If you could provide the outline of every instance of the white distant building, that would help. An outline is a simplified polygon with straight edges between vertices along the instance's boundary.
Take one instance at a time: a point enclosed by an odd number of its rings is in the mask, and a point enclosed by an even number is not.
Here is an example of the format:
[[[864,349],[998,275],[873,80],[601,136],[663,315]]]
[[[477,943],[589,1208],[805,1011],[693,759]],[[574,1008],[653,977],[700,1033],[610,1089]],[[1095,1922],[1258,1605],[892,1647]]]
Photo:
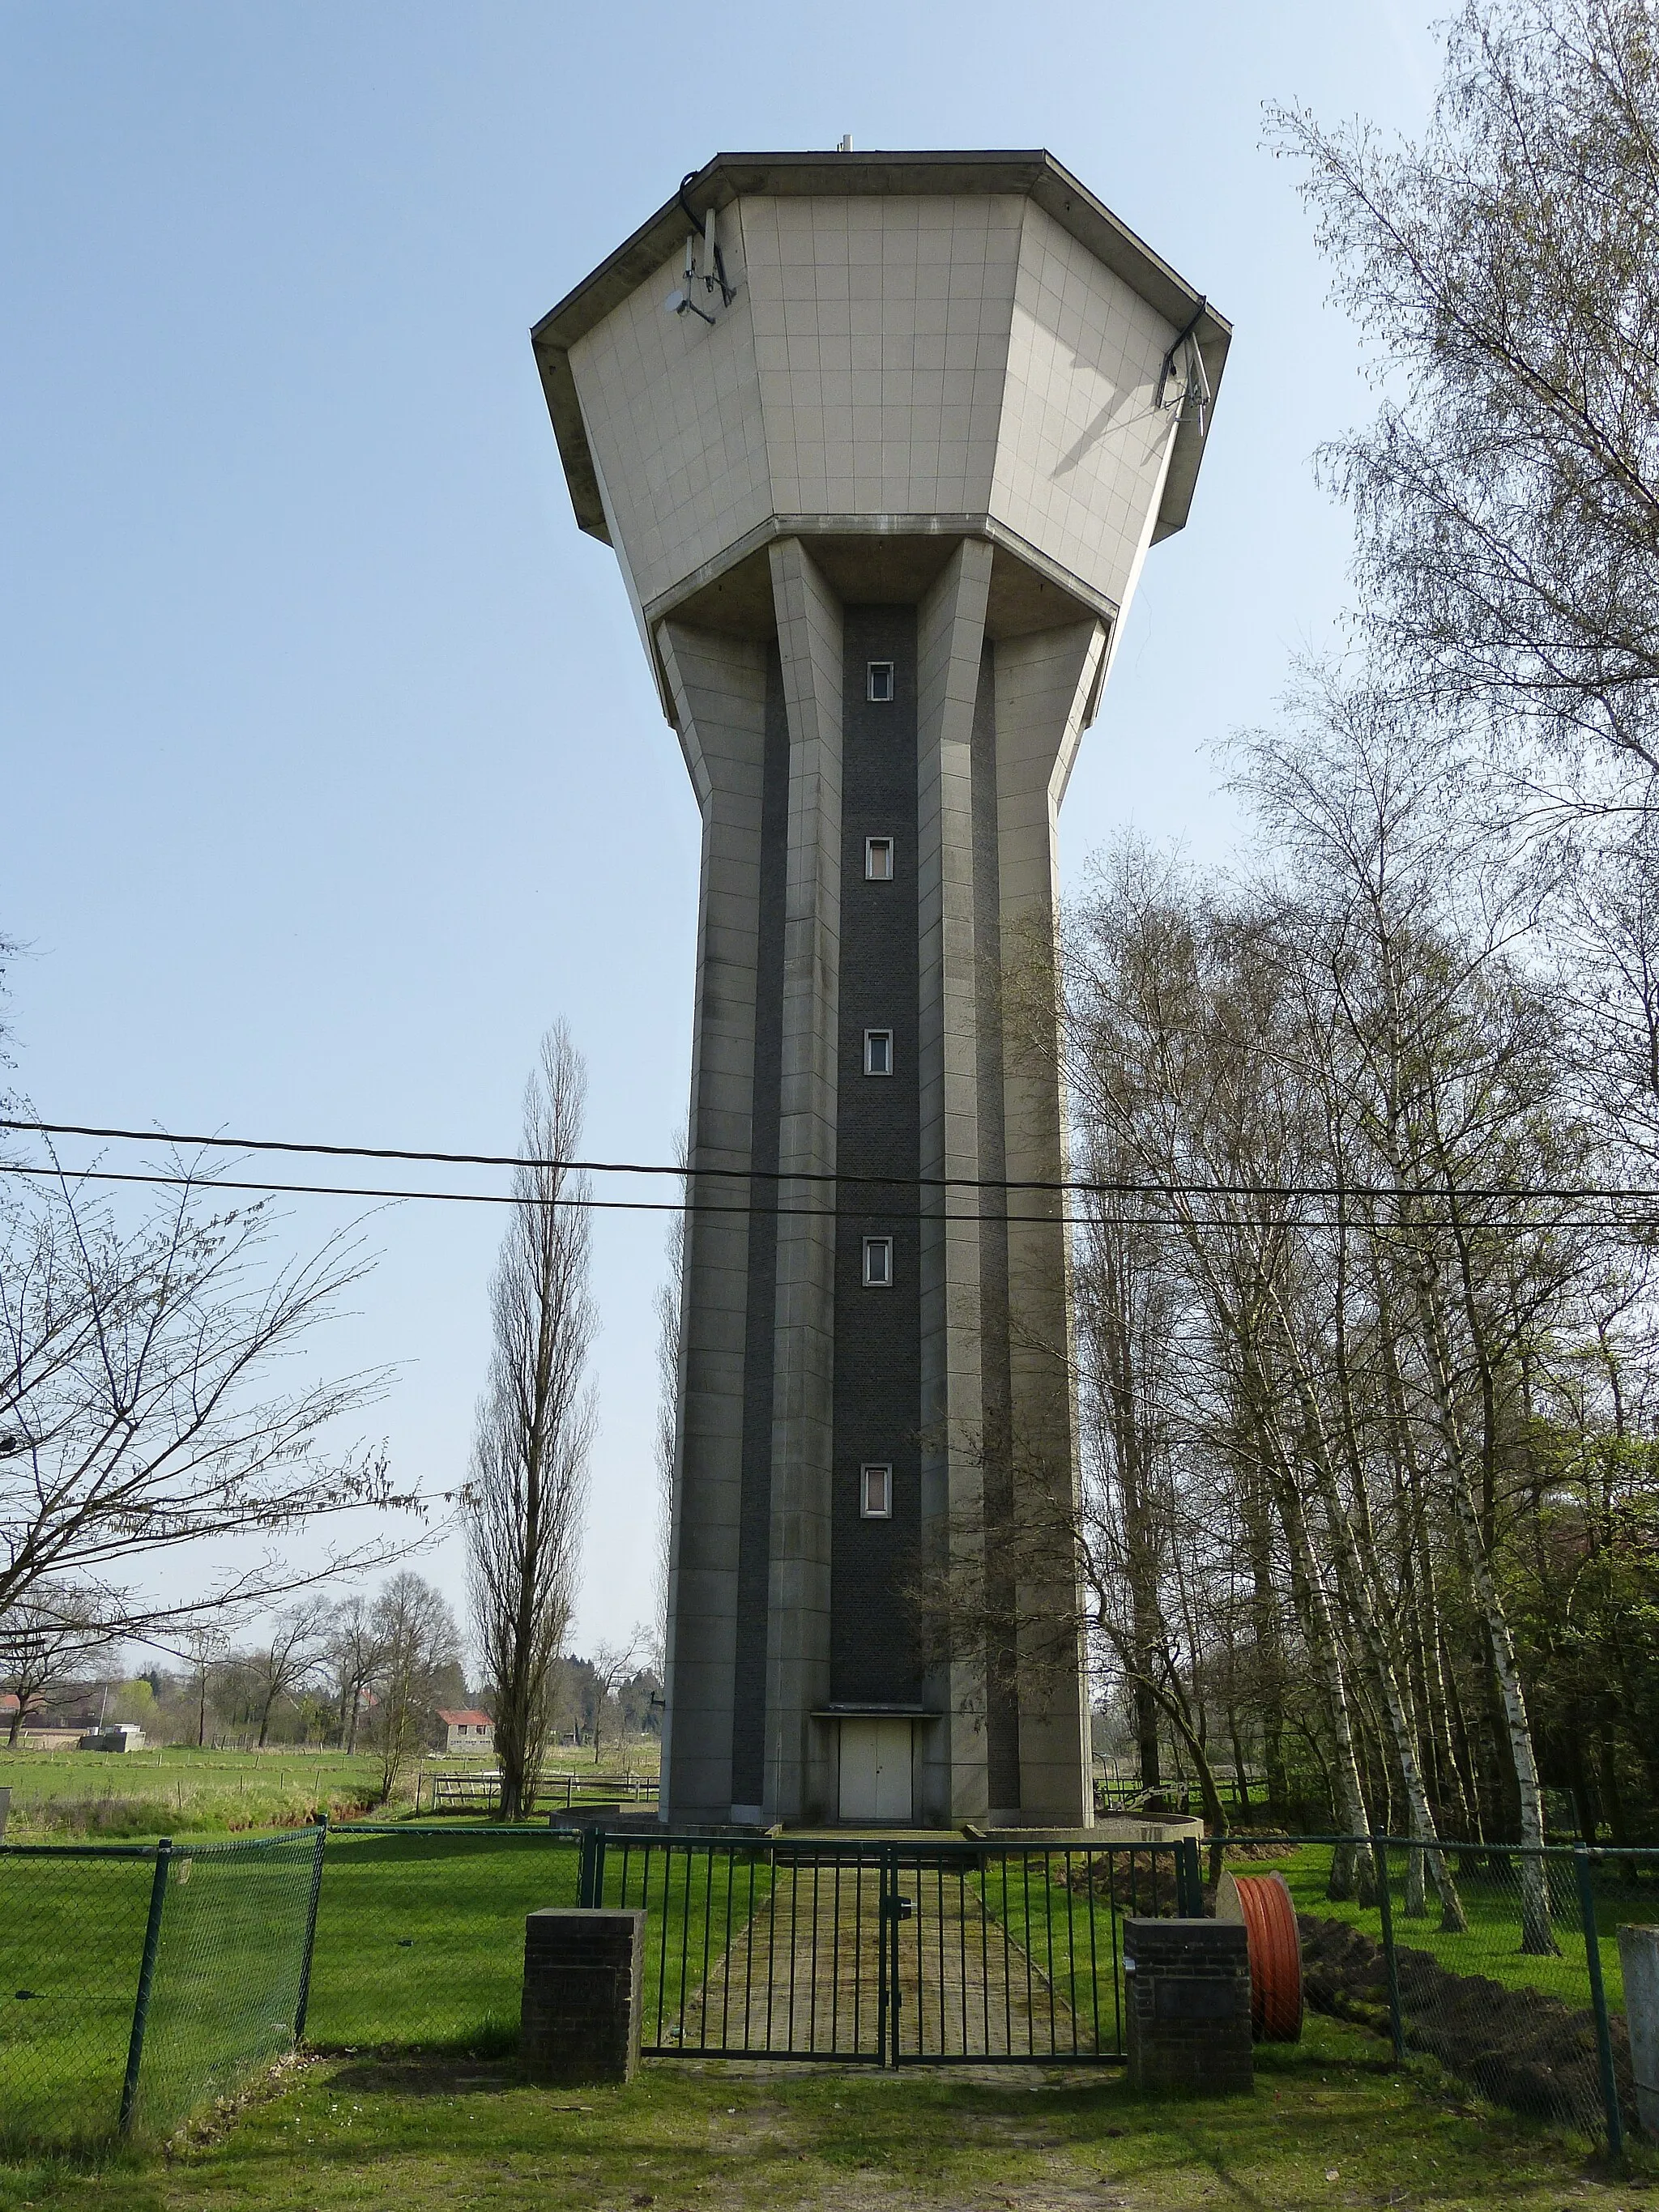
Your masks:
[[[80,1749],[118,1753],[141,1750],[145,1747],[146,1739],[143,1727],[134,1723],[109,1723],[82,1734],[77,1741]]]
[[[492,1718],[480,1709],[449,1711],[440,1709],[437,1717],[447,1728],[447,1751],[451,1754],[473,1755],[494,1753],[494,1726]]]
[[[535,351],[580,526],[616,550],[656,686],[698,793],[703,841],[662,1773],[665,1818],[1085,1826],[1094,1819],[1085,1665],[1071,1589],[1015,1587],[1010,1538],[1029,1510],[1069,1514],[1076,1480],[1061,1103],[1050,1058],[1005,1044],[999,974],[1011,949],[1052,938],[1059,808],[1148,551],[1186,524],[1231,333],[1207,301],[1044,152],[720,154],[536,325]],[[983,1559],[986,1618],[976,1644],[931,1664],[920,1647],[909,1587],[918,1563]]]

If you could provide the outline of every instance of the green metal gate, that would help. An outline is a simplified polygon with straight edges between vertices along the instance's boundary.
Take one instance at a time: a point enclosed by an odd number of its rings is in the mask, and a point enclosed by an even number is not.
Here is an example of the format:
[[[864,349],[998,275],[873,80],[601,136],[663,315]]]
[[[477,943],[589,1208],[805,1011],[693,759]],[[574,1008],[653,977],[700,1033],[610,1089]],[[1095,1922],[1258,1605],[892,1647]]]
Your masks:
[[[1199,1910],[1197,1845],[890,1840],[872,1838],[732,1839],[592,1832],[585,1837],[579,1897],[586,1904],[645,1908],[654,1972],[641,2048],[648,2054],[832,2060],[873,2064],[1112,2063],[1124,2057],[1121,1925],[1124,1917]]]

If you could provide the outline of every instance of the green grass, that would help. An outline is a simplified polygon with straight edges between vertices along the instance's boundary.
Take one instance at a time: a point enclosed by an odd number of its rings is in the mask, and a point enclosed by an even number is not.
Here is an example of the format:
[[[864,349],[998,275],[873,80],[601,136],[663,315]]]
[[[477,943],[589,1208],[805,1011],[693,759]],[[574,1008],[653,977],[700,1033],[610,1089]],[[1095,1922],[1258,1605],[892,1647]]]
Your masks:
[[[1539,1990],[1578,2008],[1590,2002],[1588,1966],[1573,1863],[1569,1857],[1553,1858],[1550,1878],[1558,1956],[1535,1957],[1522,1953],[1519,1893],[1511,1860],[1509,1872],[1463,1872],[1455,1851],[1449,1854],[1469,1926],[1464,1935],[1440,1930],[1440,1907],[1431,1884],[1426,1917],[1408,1918],[1404,1909],[1403,1852],[1392,1853],[1390,1891],[1396,1944],[1428,1952],[1451,1972],[1487,1977],[1508,1987]],[[1284,1874],[1297,1911],[1348,1922],[1381,1941],[1378,1907],[1333,1901],[1326,1895],[1332,1856],[1329,1846],[1307,1844],[1277,1861],[1238,1862],[1235,1870],[1243,1875],[1276,1870]],[[1624,1996],[1616,1932],[1619,1923],[1659,1922],[1659,1881],[1610,1890],[1599,1872],[1596,1893],[1598,1947],[1608,2006],[1622,2011]]]
[[[459,1825],[448,1832],[330,1837],[320,1899],[307,2035],[328,2046],[442,2045],[499,2049],[517,2036],[526,1914],[544,1906],[571,1906],[576,1903],[577,1850],[544,1831],[499,1832]]]
[[[439,1834],[416,1829],[392,1835],[331,1836],[319,1911],[307,2036],[325,2046],[444,2046],[496,2051],[516,2044],[526,1913],[576,1904],[579,1853],[573,1841],[542,1831],[504,1832],[459,1825]],[[645,1950],[644,2016],[652,2024],[669,2025],[767,1893],[772,1877],[764,1863],[652,1851],[648,1895],[642,1886],[647,1856],[635,1850],[625,1864],[615,1845],[607,1856],[605,1903],[647,1907],[650,1916]],[[664,1913],[665,1881],[672,1910]]]
[[[525,1912],[539,1905],[574,1903],[576,1852],[541,1832],[501,1836],[465,1828],[452,1834],[342,1837],[329,1846],[319,1906],[308,2030],[313,2040],[332,2044],[508,2045],[516,2037]],[[8,2137],[92,2141],[110,2134],[118,2111],[155,1862],[89,1848],[78,1855],[0,1852],[0,2130]],[[141,2123],[162,2132],[284,2046],[292,2032],[312,1863],[313,1831],[239,1844],[202,1841],[174,1849],[140,2089]]]
[[[362,1810],[379,1795],[380,1760],[373,1755],[295,1751],[240,1753],[173,1747],[118,1754],[76,1751],[0,1753],[0,1784],[12,1790],[8,1841],[155,1839],[162,1835],[219,1834],[302,1826],[325,1810],[333,1818]]]
[[[1133,2212],[1286,2212],[1388,2205],[1417,2211],[1608,2212],[1630,2206],[1652,2171],[1610,2174],[1577,2145],[1449,2096],[1426,2069],[1391,2075],[1373,2039],[1335,2023],[1314,2021],[1304,2045],[1261,2054],[1255,2095],[1201,2103],[1132,2096],[1119,2069],[874,2072],[689,2062],[649,2064],[627,2089],[547,2090],[520,2085],[508,2063],[447,2057],[331,2058],[296,2072],[216,2137],[161,2157],[79,2167],[50,2162],[0,2166],[0,2212],[352,2212],[391,2204],[402,2212],[655,2207],[658,2212],[747,2212],[833,2204],[839,2212],[944,2212],[944,2208],[1133,2208]]]
[[[0,1751],[0,1783],[13,1791],[8,1836],[11,1841],[154,1840],[162,1835],[225,1834],[307,1825],[325,1810],[331,1820],[360,1815],[377,1802],[381,1770],[379,1755],[275,1747],[264,1752],[216,1751],[175,1746],[118,1754],[75,1751]],[[656,1772],[657,1747],[635,1745],[606,1748],[598,1769],[586,1752],[550,1753],[543,1771],[550,1776]],[[464,1775],[491,1768],[489,1759],[419,1757],[409,1762],[400,1780],[396,1810],[405,1811],[420,1777],[428,1804],[434,1773]]]

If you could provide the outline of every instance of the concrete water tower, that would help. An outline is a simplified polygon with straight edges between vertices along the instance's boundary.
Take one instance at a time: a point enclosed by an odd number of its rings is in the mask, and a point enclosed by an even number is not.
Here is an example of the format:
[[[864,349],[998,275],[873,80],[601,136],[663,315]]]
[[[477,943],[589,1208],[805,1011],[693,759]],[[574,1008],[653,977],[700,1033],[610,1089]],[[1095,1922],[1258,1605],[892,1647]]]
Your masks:
[[[1231,333],[1206,302],[1043,152],[718,155],[536,326],[533,343],[580,525],[616,550],[665,714],[678,732],[703,823],[664,1774],[664,1814],[673,1821],[842,1820],[1079,1826],[1093,1820],[1085,1676],[1075,1635],[1056,1660],[1051,1628],[1070,1597],[1000,1582],[1030,1483],[1074,1484],[1066,1241],[1058,1196],[1000,1188],[1060,1178],[1066,1154],[1054,1083],[1003,1042],[1004,949],[1053,925],[1057,813],[1147,549],[1185,523]],[[921,1579],[966,1550],[985,1559],[986,1629],[940,1648],[916,1633],[912,1600]]]

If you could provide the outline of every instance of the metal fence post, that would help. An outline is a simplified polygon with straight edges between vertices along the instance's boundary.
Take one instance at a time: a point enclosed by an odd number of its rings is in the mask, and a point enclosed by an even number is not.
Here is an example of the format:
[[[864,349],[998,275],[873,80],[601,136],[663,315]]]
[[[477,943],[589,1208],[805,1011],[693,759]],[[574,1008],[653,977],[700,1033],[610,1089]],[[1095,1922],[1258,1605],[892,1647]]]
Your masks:
[[[1177,1913],[1182,1917],[1203,1917],[1203,1888],[1199,1844],[1196,1839],[1189,1838],[1177,1841],[1175,1847]]]
[[[605,1832],[598,1827],[584,1831],[581,1840],[578,1876],[578,1905],[586,1909],[601,1909],[604,1904]]]
[[[1573,1846],[1586,1954],[1586,1961],[1596,2028],[1599,2069],[1609,2154],[1616,2158],[1623,2154],[1624,2138],[1599,1946],[1599,1935],[1589,1856],[1582,1840]]]
[[[1394,2063],[1398,2068],[1405,2063],[1405,2048],[1397,1956],[1395,1947],[1388,1854],[1389,1846],[1387,1835],[1373,1832],[1370,1838],[1377,1889],[1387,1983]]]
[[[131,2134],[134,2120],[155,1963],[159,1945],[172,1848],[171,1838],[164,1838],[158,1843],[118,2117],[118,2131],[124,2136]]]
[[[303,2040],[308,2004],[316,1926],[328,1831],[327,1813],[320,1814],[314,1842],[298,1997],[296,2004],[294,2038],[296,2045]]]

